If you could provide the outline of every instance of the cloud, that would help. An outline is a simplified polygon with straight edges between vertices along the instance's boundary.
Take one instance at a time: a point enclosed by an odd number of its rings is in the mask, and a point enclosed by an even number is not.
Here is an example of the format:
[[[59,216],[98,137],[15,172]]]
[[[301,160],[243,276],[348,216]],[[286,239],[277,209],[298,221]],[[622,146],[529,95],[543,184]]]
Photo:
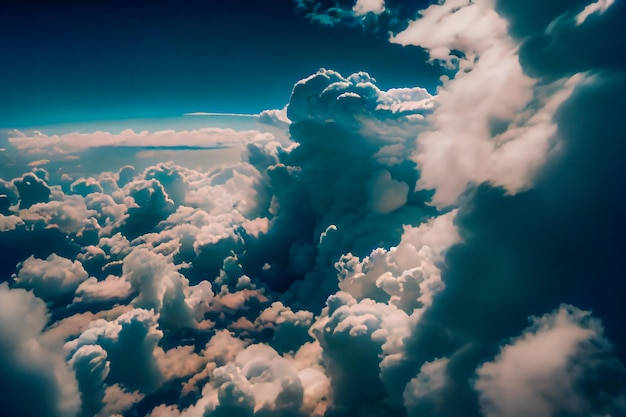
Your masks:
[[[49,199],[51,192],[45,181],[36,176],[34,173],[26,173],[22,177],[14,179],[12,182],[19,195],[19,205],[20,209],[27,209],[33,205],[33,204],[45,202]]]
[[[435,100],[437,107],[429,119],[431,128],[418,136],[418,148],[414,155],[422,174],[418,187],[435,189],[434,203],[441,206],[452,205],[469,185],[487,182],[515,193],[528,189],[558,142],[555,116],[558,109],[588,77],[582,74],[554,81],[550,84],[541,83],[525,74],[519,59],[519,45],[508,33],[506,20],[497,13],[490,2],[467,2],[453,0],[430,6],[403,31],[393,36],[390,41],[406,45],[418,45],[428,50],[432,61],[441,63],[454,72],[454,78],[443,80]]]
[[[8,214],[10,206],[17,204],[19,200],[19,196],[18,189],[12,181],[7,181],[3,179],[0,179],[0,195],[3,196],[2,201],[2,214]]]
[[[24,225],[23,220],[19,217],[15,215],[8,215],[8,216],[0,214],[0,232],[3,232],[11,230],[15,230],[19,226]]]
[[[240,117],[254,117],[259,116],[254,114],[234,113],[226,113],[204,112],[192,112],[190,113],[186,113],[183,115],[188,116],[219,116]]]
[[[406,26],[407,20],[412,19],[423,3],[409,3],[393,0],[295,0],[296,10],[307,19],[314,23],[326,26],[346,25],[351,27],[358,26],[369,32],[387,36],[389,32],[396,32]]]
[[[327,306],[311,329],[323,348],[323,359],[330,378],[333,399],[332,408],[343,413],[356,409],[362,411],[379,406],[388,395],[394,395],[392,390],[385,391],[385,384],[393,384],[393,381],[387,381],[386,368],[393,368],[403,351],[403,340],[410,332],[408,315],[392,305],[377,303],[370,299],[358,302],[348,294],[339,291],[328,299]],[[400,405],[391,402],[390,406],[392,410]]]
[[[66,347],[74,355],[81,347],[89,345],[98,345],[104,349],[110,362],[110,370],[108,377],[111,382],[123,384],[127,388],[131,390],[138,390],[144,393],[150,393],[157,389],[162,381],[162,375],[157,363],[154,351],[163,333],[157,329],[157,318],[152,312],[141,309],[134,309],[111,321],[107,321],[103,319],[96,320],[75,339],[67,343]]]
[[[0,284],[0,351],[0,379],[3,389],[3,394],[0,400],[3,412],[7,415],[70,416],[77,416],[81,402],[78,392],[76,379],[65,361],[61,340],[47,340],[42,337],[42,332],[47,322],[47,310],[43,301],[24,289],[9,289],[6,284]]]
[[[418,362],[445,355],[450,357],[452,380],[467,380],[473,369],[487,353],[477,346],[489,346],[521,333],[529,316],[540,315],[562,303],[585,306],[601,317],[607,333],[618,346],[622,346],[624,339],[621,330],[621,300],[614,293],[616,285],[612,277],[622,273],[621,256],[612,243],[625,232],[616,214],[625,206],[624,198],[610,192],[621,179],[615,174],[622,163],[623,144],[610,126],[620,125],[618,111],[590,111],[598,106],[619,102],[626,85],[622,79],[588,86],[577,94],[562,110],[559,119],[560,129],[567,141],[560,157],[553,162],[532,190],[509,197],[503,190],[484,186],[478,189],[470,204],[462,207],[457,215],[457,223],[463,243],[449,249],[442,279],[446,287],[435,300],[431,309],[425,312],[414,340],[413,352],[421,352]],[[470,386],[457,385],[448,389],[447,397],[457,397],[458,408],[445,406],[449,414],[472,407],[479,399],[472,398]],[[572,254],[577,253],[580,240],[588,242],[584,263],[572,262]],[[591,229],[583,225],[591,217],[599,222]],[[613,383],[608,379],[597,382],[600,388]],[[597,137],[604,138],[603,146],[597,146]],[[619,359],[623,361],[623,350],[619,347]],[[465,345],[474,340],[474,349]],[[573,176],[578,180],[570,183]]]
[[[159,406],[150,413],[152,417],[168,415],[190,416],[208,416],[235,415],[298,415],[302,412],[313,403],[309,397],[318,393],[320,381],[316,378],[314,369],[306,367],[299,371],[297,364],[279,356],[272,348],[261,344],[254,344],[244,348],[238,345],[235,353],[228,353],[229,360],[223,365],[207,367],[207,380],[210,376],[209,384],[204,385],[201,398],[193,405],[181,411],[171,406]],[[235,339],[228,339],[226,332],[216,336],[225,346],[232,345]],[[215,348],[207,346],[206,355]],[[211,346],[218,346],[211,341]]]
[[[49,301],[64,295],[71,295],[79,286],[84,281],[88,278],[88,275],[80,262],[67,259],[54,254],[52,254],[45,259],[38,259],[32,256],[25,260],[21,265],[15,278],[15,286],[31,290],[35,295],[45,300]]]
[[[98,303],[113,302],[111,303],[121,302],[129,299],[133,292],[131,284],[127,280],[111,275],[99,282],[95,277],[91,277],[82,282],[76,289],[73,303]]]
[[[287,116],[293,123],[307,120],[327,123],[334,122],[349,127],[359,128],[359,119],[379,118],[383,122],[400,122],[408,123],[421,120],[432,111],[433,105],[430,94],[423,88],[380,90],[375,84],[375,80],[366,73],[362,72],[353,74],[345,78],[335,71],[322,69],[315,74],[296,83],[287,110]],[[413,116],[406,119],[401,116]]]
[[[370,196],[369,204],[375,212],[385,214],[401,208],[406,203],[409,190],[409,186],[405,183],[392,179],[390,174],[387,170],[383,170],[371,180],[369,192]]]
[[[91,148],[114,147],[155,148],[191,148],[198,149],[242,145],[251,142],[264,135],[257,131],[236,131],[231,129],[211,128],[202,128],[197,130],[185,131],[164,130],[152,132],[148,131],[136,132],[128,128],[117,134],[102,131],[89,133],[69,133],[61,135],[47,135],[41,132],[35,132],[31,136],[18,131],[14,131],[8,136],[9,144],[17,150],[31,154],[50,155],[65,154],[79,152]]]
[[[368,13],[380,14],[384,12],[385,8],[385,4],[383,0],[357,0],[353,8],[353,12],[358,16],[364,15]]]
[[[80,178],[71,183],[70,189],[71,192],[85,197],[90,194],[97,192],[103,193],[103,189],[99,182],[92,178]]]
[[[594,3],[588,5],[575,17],[577,25],[583,24],[587,18],[595,13],[603,14],[614,2],[614,0],[599,0]]]
[[[591,393],[582,391],[589,389],[594,390],[603,388],[588,386],[584,388],[586,379],[606,382],[611,378],[619,379],[609,373],[618,374],[620,366],[610,355],[610,345],[603,335],[603,330],[598,320],[591,317],[589,313],[564,304],[552,313],[535,319],[530,329],[526,330],[523,335],[503,347],[493,362],[484,363],[477,371],[478,376],[475,385],[480,394],[482,409],[486,417],[497,416],[504,417],[530,415],[541,417],[567,413],[571,415],[590,415],[592,406],[588,399]],[[600,393],[592,393],[593,397],[599,398]]]
[[[189,291],[187,280],[177,272],[176,268],[162,255],[149,251],[144,248],[136,248],[123,259],[122,278],[128,281],[133,291],[138,294],[132,301],[132,305],[139,308],[150,309],[160,314],[159,323],[163,328],[178,327],[194,327],[195,325],[189,306],[185,302],[185,296],[184,291]]]
[[[406,386],[403,395],[403,402],[409,416],[417,416],[427,414],[432,414],[438,407],[438,403],[445,400],[445,396],[441,395],[446,382],[446,368],[449,363],[449,358],[438,358],[432,361],[424,363],[421,367],[417,376],[412,379]]]
[[[206,128],[188,131],[13,135],[12,150],[23,158],[23,167],[0,182],[0,273],[9,281],[0,287],[0,379],[10,395],[0,401],[9,414],[84,416],[328,416],[369,415],[506,416],[529,415],[616,416],[624,414],[624,345],[622,292],[624,223],[622,111],[626,82],[621,64],[606,51],[619,55],[620,39],[602,37],[618,26],[622,3],[557,2],[549,4],[503,0],[478,2],[444,1],[421,9],[395,1],[375,2],[300,0],[298,9],[313,19],[377,29],[395,43],[422,46],[447,75],[434,95],[419,87],[380,88],[368,73],[343,74],[324,68],[296,83],[285,108],[262,112],[258,118],[271,134]],[[177,159],[157,160],[169,154],[118,156],[119,149],[217,146],[217,140],[242,155],[234,160]],[[51,154],[45,170],[27,164]]]
[[[282,127],[288,126],[291,122],[287,116],[287,109],[285,106],[283,109],[277,110],[266,110],[262,111],[259,115],[259,122],[269,125],[274,125]]]
[[[106,351],[99,346],[95,345],[86,345],[78,349],[72,357],[69,363],[75,371],[81,395],[82,406],[81,407],[81,415],[87,416],[91,415],[96,416],[103,406],[105,395],[105,380],[109,373],[110,369],[110,365],[107,359]]]
[[[381,91],[369,75],[358,73],[345,77],[336,72],[323,69],[296,84],[287,109],[290,133],[297,145],[288,148],[253,145],[249,147],[249,162],[263,173],[271,198],[266,202],[270,223],[269,231],[257,239],[265,259],[260,259],[251,245],[242,259],[243,266],[254,265],[248,274],[257,275],[271,288],[281,291],[293,284],[285,301],[292,302],[291,296],[304,304],[298,306],[306,309],[318,306],[336,289],[336,272],[332,264],[348,251],[364,257],[392,229],[399,239],[402,222],[416,222],[428,213],[424,206],[425,196],[412,192],[417,178],[415,167],[407,158],[414,146],[413,137],[424,128],[424,115],[432,113],[431,96],[422,88]],[[332,228],[340,232],[331,233]]]
[[[64,195],[57,200],[37,203],[32,205],[27,209],[20,211],[20,217],[26,221],[51,227],[57,227],[61,232],[66,233],[80,234],[86,229],[93,228],[97,228],[97,222],[94,218],[97,213],[93,210],[87,209],[84,197],[77,195]]]

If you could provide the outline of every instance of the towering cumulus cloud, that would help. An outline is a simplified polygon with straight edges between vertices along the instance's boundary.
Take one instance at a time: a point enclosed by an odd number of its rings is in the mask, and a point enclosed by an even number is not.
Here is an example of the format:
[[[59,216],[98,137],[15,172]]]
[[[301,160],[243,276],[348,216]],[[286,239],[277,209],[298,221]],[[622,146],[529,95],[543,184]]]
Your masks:
[[[274,416],[611,417],[626,416],[625,378],[626,336],[623,326],[624,235],[626,143],[621,132],[626,85],[625,42],[619,31],[626,10],[624,1],[582,1],[445,0],[418,8],[395,1],[295,1],[293,7],[315,22],[386,33],[391,43],[421,47],[444,73],[435,92],[416,86],[382,89],[368,73],[345,74],[325,68],[295,83],[286,108],[261,112],[257,120],[268,132],[207,128],[185,131],[50,134],[11,132],[4,155],[16,161],[0,183],[0,416],[140,416],[163,417]],[[145,155],[170,155],[174,152],[218,152],[233,151],[222,163],[146,162]],[[124,148],[124,158],[107,161],[105,170],[93,155]]]

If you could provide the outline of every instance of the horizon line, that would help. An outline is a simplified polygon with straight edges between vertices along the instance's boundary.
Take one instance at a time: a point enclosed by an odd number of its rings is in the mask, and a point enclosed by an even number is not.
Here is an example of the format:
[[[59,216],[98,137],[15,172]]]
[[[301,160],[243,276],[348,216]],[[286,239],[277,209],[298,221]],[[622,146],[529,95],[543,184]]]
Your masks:
[[[209,112],[191,112],[187,113],[184,113],[183,116],[219,116],[240,117],[259,117],[259,114],[236,113],[229,113]]]

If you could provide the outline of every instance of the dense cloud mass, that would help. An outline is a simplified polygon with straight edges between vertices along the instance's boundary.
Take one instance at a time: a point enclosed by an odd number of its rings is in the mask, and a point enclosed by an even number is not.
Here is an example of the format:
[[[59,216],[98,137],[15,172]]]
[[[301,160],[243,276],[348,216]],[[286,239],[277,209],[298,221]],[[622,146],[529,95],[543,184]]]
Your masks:
[[[52,135],[11,132],[5,155],[32,163],[0,170],[0,414],[8,416],[215,416],[353,416],[616,417],[626,415],[626,334],[623,330],[623,289],[626,197],[622,191],[626,146],[621,129],[626,88],[625,42],[617,33],[626,5],[619,0],[539,2],[446,0],[417,10],[394,1],[296,1],[294,7],[316,23],[385,28],[390,42],[421,47],[446,71],[435,94],[417,86],[382,90],[365,71],[347,75],[325,68],[297,82],[285,108],[259,114],[269,132],[217,129]],[[108,160],[106,169],[88,163],[98,153],[127,147],[144,152],[172,146],[184,151],[228,147],[242,153],[236,160],[210,164]]]

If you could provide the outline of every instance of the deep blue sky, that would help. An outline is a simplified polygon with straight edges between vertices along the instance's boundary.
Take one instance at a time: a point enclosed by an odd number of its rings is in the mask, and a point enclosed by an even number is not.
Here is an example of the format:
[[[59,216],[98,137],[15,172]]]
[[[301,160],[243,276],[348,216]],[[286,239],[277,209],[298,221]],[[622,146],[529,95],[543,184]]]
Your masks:
[[[280,108],[287,102],[294,83],[324,66],[345,73],[363,70],[374,76],[382,88],[419,85],[432,89],[438,78],[438,70],[425,62],[425,55],[421,49],[388,44],[384,34],[364,30],[360,27],[328,27],[309,22],[297,11],[293,0],[172,1],[168,2],[133,1],[126,5],[123,1],[56,2],[48,1],[2,0],[0,7],[0,128],[29,126],[89,120],[172,116],[194,111],[253,113],[269,108]]]

